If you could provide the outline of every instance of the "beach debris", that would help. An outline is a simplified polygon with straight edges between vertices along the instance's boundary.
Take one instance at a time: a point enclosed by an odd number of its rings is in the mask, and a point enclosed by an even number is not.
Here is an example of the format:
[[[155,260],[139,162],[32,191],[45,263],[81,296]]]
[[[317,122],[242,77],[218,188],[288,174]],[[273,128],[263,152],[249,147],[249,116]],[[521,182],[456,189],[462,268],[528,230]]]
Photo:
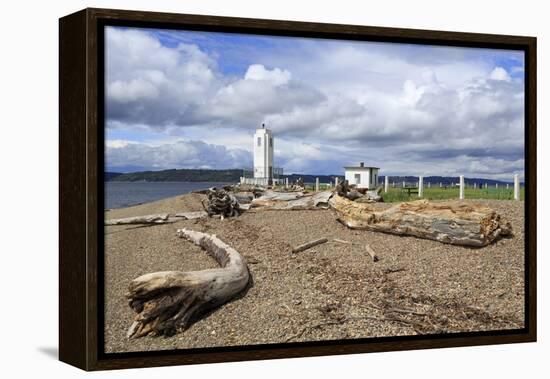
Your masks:
[[[328,238],[320,238],[298,246],[293,248],[292,251],[293,254],[309,249],[312,247],[328,242]]]
[[[370,256],[373,262],[377,262],[379,259],[377,255],[373,249],[372,249],[368,243],[367,245],[366,243],[365,248],[367,252]]]
[[[364,202],[378,202],[383,200],[381,195],[380,195],[382,188],[381,186],[376,188],[377,189],[370,190],[366,188],[355,188],[354,186],[350,186],[348,180],[344,180],[336,186],[335,191],[339,196],[346,198],[353,201]]]
[[[181,220],[191,220],[196,219],[203,218],[208,216],[207,212],[203,211],[196,211],[192,212],[183,212],[172,214],[167,213],[163,214],[156,214],[141,216],[127,217],[129,218],[111,219],[105,220],[105,226],[120,225],[149,225],[166,224],[175,222]]]
[[[360,198],[364,196],[363,193],[359,192],[357,189],[350,187],[348,180],[345,180],[341,182],[336,186],[335,190],[338,195],[346,198],[353,201]]]
[[[332,240],[335,242],[336,242],[344,244],[351,244],[353,243],[345,240],[335,238],[335,239]]]
[[[511,235],[512,231],[510,223],[506,221],[492,209],[475,203],[467,204],[457,201],[430,202],[426,200],[421,200],[401,203],[384,210],[380,210],[369,204],[354,202],[336,194],[329,201],[330,206],[336,211],[338,220],[351,229],[360,229],[383,232],[400,235],[405,235],[434,240],[444,243],[459,245],[478,247],[486,246],[501,236]]]
[[[226,217],[238,217],[244,210],[240,205],[236,197],[231,193],[223,189],[210,188],[207,194],[207,199],[204,199],[202,203],[205,210],[210,217],[214,215],[219,215],[222,219]]]
[[[363,197],[364,197],[364,194],[355,189],[350,189],[350,191],[346,194],[346,198],[350,200],[354,201]]]
[[[252,205],[251,203],[245,204],[239,203],[239,207],[241,211],[246,211],[250,209]]]
[[[153,215],[138,216],[125,218],[105,220],[105,225],[109,226],[110,225],[122,225],[145,224],[157,224],[170,223],[175,221],[171,220],[169,214],[151,214]]]
[[[345,198],[350,189],[348,180],[343,180],[336,185],[335,190],[338,195]]]
[[[382,271],[386,274],[390,274],[399,272],[406,271],[406,268],[402,267],[389,267],[387,268],[386,268]]]
[[[302,190],[302,192],[305,188],[305,186],[304,181],[302,177],[299,177],[293,184],[291,187],[291,189],[296,191],[297,190]]]
[[[252,201],[252,207],[267,210],[305,210],[328,209],[328,202],[333,193],[332,191],[324,191],[311,194],[305,194],[301,192],[279,192],[269,191],[259,198]]]
[[[185,330],[192,322],[197,317],[206,311],[226,303],[247,287],[249,280],[249,272],[246,262],[239,252],[215,236],[187,229],[178,229],[177,235],[190,241],[202,248],[220,264],[221,268],[187,272],[175,271],[156,272],[143,275],[135,279],[130,283],[127,296],[130,306],[136,313],[134,320],[127,332],[127,338],[135,338],[151,335],[172,335],[179,331]]]
[[[304,196],[304,193],[299,191],[295,192],[281,192],[270,190],[266,190],[261,196],[256,199],[255,198],[256,202],[263,201],[288,201],[295,200]]]
[[[382,190],[382,187],[379,187],[373,190],[367,190],[364,195],[356,200],[358,202],[363,202],[367,203],[374,202],[379,202],[384,200],[380,194]]]
[[[233,194],[241,206],[244,204],[250,204],[255,197],[257,197],[257,195],[253,192],[234,192]]]
[[[330,318],[314,324],[305,326],[301,328],[298,332],[289,336],[285,340],[285,342],[289,342],[294,339],[299,339],[304,333],[313,331],[321,329],[326,326],[339,326],[344,324],[348,322],[367,321],[381,322],[392,321],[398,321],[393,318],[382,317],[378,317],[367,315],[361,316],[347,316],[340,318]]]

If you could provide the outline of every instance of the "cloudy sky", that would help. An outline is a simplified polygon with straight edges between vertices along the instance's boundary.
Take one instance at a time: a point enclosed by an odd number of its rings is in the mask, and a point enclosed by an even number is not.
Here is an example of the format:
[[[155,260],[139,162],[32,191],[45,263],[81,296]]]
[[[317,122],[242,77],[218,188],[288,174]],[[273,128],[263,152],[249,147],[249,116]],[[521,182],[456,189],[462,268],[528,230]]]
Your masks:
[[[284,168],[285,173],[343,174],[343,166],[363,161],[368,165],[381,167],[380,175],[441,175],[509,179],[515,172],[524,177],[524,52],[487,49],[462,48],[216,33],[108,27],[106,35],[106,170],[122,172],[179,168],[252,168],[253,131],[263,123],[274,132],[275,140],[275,166]]]

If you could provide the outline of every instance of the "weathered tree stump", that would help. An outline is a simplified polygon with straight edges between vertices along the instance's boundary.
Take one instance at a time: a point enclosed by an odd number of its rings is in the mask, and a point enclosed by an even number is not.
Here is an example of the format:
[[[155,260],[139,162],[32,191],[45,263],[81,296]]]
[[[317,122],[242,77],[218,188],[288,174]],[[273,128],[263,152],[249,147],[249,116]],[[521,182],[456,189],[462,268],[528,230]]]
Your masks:
[[[232,299],[247,286],[249,279],[249,272],[244,258],[234,249],[215,236],[186,229],[179,229],[177,234],[201,247],[219,263],[222,268],[188,272],[174,271],[156,272],[143,275],[130,282],[128,295],[129,305],[137,314],[127,333],[128,338],[135,338],[150,335],[171,335],[188,327],[192,318],[201,314]]]
[[[207,193],[207,199],[203,201],[203,205],[205,210],[209,216],[218,215],[222,217],[237,217],[245,210],[241,209],[241,208],[237,199],[233,194],[223,189],[219,189],[211,188]]]
[[[444,243],[479,247],[488,245],[500,236],[511,234],[511,225],[502,219],[493,209],[475,204],[465,204],[459,201],[433,202],[423,200],[401,203],[385,210],[377,210],[372,205],[354,202],[335,194],[329,201],[330,206],[336,211],[339,221],[353,229],[362,229],[390,233],[400,235],[407,235],[439,241]]]

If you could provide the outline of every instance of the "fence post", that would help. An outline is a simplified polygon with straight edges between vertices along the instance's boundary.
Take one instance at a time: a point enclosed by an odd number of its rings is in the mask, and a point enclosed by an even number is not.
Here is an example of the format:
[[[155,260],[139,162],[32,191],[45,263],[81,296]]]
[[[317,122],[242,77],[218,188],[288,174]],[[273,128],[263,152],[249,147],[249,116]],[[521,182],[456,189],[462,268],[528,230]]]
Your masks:
[[[498,183],[495,183],[495,188],[498,189]]]
[[[464,198],[464,176],[462,175],[460,175],[460,184],[459,195],[459,199],[463,200]]]
[[[516,174],[514,176],[514,200],[520,200],[520,187],[519,176],[520,175]]]
[[[506,183],[506,189],[509,189],[509,183]]]
[[[316,177],[315,186],[315,191],[318,192],[319,190],[319,179],[320,178]]]
[[[442,188],[442,182],[440,182],[439,185],[440,188]]]
[[[428,182],[428,188],[431,188],[431,182]]]
[[[388,192],[389,182],[389,178],[386,174],[384,181],[384,192],[386,193]]]
[[[339,178],[337,177],[335,177],[335,182],[334,180],[335,184],[335,187],[337,187],[339,183]]]
[[[418,187],[418,196],[421,197],[423,196],[423,176],[419,176]]]
[[[489,188],[488,187],[488,185],[487,181],[484,185],[485,189]]]
[[[403,188],[405,188],[406,184],[404,180],[403,183]]]

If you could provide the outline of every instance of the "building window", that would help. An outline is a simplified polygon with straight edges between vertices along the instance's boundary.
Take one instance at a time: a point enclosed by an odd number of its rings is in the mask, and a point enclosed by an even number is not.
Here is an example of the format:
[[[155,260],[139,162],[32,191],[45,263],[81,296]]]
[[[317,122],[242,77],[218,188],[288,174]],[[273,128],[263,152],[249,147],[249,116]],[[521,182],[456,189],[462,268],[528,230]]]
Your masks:
[[[257,146],[261,146],[261,137],[258,137],[257,140]]]
[[[274,138],[270,137],[269,142],[269,146],[272,147],[273,147],[273,139]]]

